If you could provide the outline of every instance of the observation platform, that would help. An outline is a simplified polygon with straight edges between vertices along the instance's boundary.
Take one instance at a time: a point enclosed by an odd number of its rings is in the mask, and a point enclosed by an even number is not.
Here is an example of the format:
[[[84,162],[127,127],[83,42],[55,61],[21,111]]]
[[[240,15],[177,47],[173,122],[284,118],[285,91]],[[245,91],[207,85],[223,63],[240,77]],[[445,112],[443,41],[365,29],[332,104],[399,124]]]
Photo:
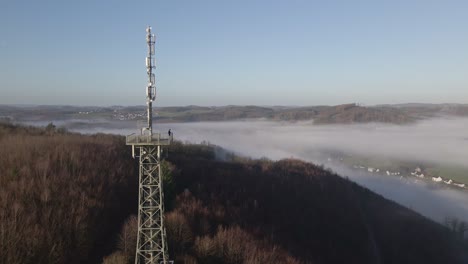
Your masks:
[[[155,133],[151,135],[143,135],[133,134],[126,136],[126,145],[139,146],[146,146],[151,145],[162,146],[166,146],[171,144],[173,140],[173,135],[161,136],[161,134],[159,133]]]

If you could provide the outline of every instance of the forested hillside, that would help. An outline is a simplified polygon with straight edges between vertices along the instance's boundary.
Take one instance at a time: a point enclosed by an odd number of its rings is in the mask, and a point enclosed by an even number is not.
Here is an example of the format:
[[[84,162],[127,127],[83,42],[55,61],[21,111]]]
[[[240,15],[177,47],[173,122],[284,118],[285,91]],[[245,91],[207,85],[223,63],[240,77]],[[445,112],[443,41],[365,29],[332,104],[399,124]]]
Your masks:
[[[353,104],[345,104],[334,106],[283,107],[237,106],[204,107],[196,106],[174,107],[159,107],[155,109],[153,114],[157,122],[187,122],[210,121],[227,121],[251,119],[262,119],[276,121],[298,121],[313,120],[317,124],[340,124],[376,122],[400,124],[407,124],[416,120],[415,116],[408,115],[402,108],[394,108],[389,106],[381,107],[377,106],[371,107],[366,107]],[[146,111],[144,106],[126,107],[79,107],[45,106],[22,107],[6,106],[0,105],[0,121],[2,117],[6,119],[19,122],[32,121],[70,120],[74,122],[74,126],[80,125],[80,120],[95,120],[96,122],[113,121],[144,120]]]
[[[298,107],[276,106],[219,106],[215,107],[197,106],[155,107],[153,113],[155,120],[160,123],[212,121],[228,121],[252,119],[261,119],[275,121],[312,121],[316,124],[339,124],[362,123],[374,123],[408,124],[428,118],[438,118],[447,116],[460,117],[468,117],[468,105],[458,104],[412,104],[365,106],[351,103],[332,106],[310,106]],[[71,106],[18,106],[0,105],[0,120],[19,122],[35,122],[68,121],[71,127],[82,127],[90,121],[101,126],[110,121],[117,121],[113,125],[117,127],[128,121],[145,120],[146,106],[131,106],[93,107]]]
[[[242,159],[213,146],[175,143],[169,150],[163,167],[165,172],[166,218],[170,255],[178,263],[387,263],[466,263],[467,244],[444,227],[320,167],[297,160],[270,161]],[[121,263],[132,263],[135,245],[137,194],[137,165],[122,137],[109,135],[86,136],[59,131],[51,125],[46,129],[16,127],[11,125],[0,125],[0,263]]]
[[[259,239],[266,240],[277,249],[281,249],[301,263],[465,263],[460,260],[466,255],[468,246],[457,240],[444,227],[343,178],[312,164],[296,160],[266,161],[218,161],[211,155],[208,146],[204,152],[199,147],[177,146],[169,156],[169,160],[180,170],[177,175],[178,193],[182,193],[176,203],[176,211],[186,219],[192,232],[199,236],[202,225],[206,229],[202,233],[206,239],[216,240],[219,226],[239,228]],[[194,245],[176,255],[197,253],[197,239]],[[194,207],[187,211],[187,201],[191,201]],[[242,248],[242,241],[238,241],[238,246]],[[200,214],[191,213],[200,209]],[[287,263],[281,261],[273,263]]]
[[[106,135],[85,136],[76,134],[60,133],[51,125],[48,129],[24,128],[1,124],[0,132],[0,263],[99,263],[103,255],[111,250],[114,242],[114,234],[119,231],[122,222],[134,209],[137,202],[137,167],[128,155],[128,151],[121,137]]]

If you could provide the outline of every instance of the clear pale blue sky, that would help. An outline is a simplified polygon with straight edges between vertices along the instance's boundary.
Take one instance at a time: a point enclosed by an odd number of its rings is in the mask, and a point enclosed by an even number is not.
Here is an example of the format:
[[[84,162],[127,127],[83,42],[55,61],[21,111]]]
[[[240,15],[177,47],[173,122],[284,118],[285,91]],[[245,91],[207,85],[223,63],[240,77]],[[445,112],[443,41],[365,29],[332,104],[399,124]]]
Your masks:
[[[145,26],[152,25],[157,37],[156,51],[157,61],[156,73],[158,94],[157,105],[247,105],[310,105],[355,102],[366,104],[417,102],[439,103],[444,102],[468,103],[468,1],[432,0],[279,1],[219,1],[215,0],[171,1],[105,1],[101,0],[67,1],[43,1],[1,0],[0,5],[0,104],[136,105],[145,103],[146,74],[144,60],[146,55]]]

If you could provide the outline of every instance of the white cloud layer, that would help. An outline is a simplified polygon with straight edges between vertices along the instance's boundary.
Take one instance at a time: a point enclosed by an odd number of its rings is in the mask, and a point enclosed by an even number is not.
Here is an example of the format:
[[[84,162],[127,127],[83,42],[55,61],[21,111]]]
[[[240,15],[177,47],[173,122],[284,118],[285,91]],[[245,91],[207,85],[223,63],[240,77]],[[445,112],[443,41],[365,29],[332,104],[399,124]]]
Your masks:
[[[308,161],[316,162],[323,150],[340,150],[345,152],[403,160],[426,161],[451,164],[468,167],[468,119],[446,118],[448,119],[426,120],[413,125],[404,126],[380,124],[336,125],[313,126],[310,122],[299,122],[295,123],[258,121],[181,123],[173,124],[156,124],[155,127],[165,134],[170,127],[177,140],[187,141],[196,143],[207,141],[240,154],[256,158],[265,157],[276,159],[295,157]],[[423,182],[415,183],[413,179],[409,180],[392,177],[377,176],[348,169],[343,166],[331,165],[334,171],[351,179],[390,199],[413,209],[441,223],[445,217],[457,217],[468,222],[468,192],[441,188],[434,188],[429,184]],[[117,128],[111,129],[91,128],[80,131],[89,133],[102,132],[121,134],[128,134],[138,132],[137,128]]]

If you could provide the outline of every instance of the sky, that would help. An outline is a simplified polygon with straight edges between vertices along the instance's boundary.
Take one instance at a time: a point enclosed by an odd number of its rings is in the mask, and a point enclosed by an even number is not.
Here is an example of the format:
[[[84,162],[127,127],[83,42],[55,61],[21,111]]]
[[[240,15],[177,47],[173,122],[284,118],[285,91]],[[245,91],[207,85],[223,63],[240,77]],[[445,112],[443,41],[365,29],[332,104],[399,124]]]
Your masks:
[[[80,1],[50,0],[38,1],[0,0],[0,104],[99,105],[143,105],[145,101],[146,74],[145,63],[146,50],[145,27],[151,25],[156,36],[156,62],[157,98],[155,104],[161,106],[188,105],[331,105],[355,102],[366,105],[416,102],[427,103],[468,103],[468,3],[464,0],[401,0],[377,1],[373,0],[285,1],[222,1],[218,0],[128,1],[84,0]]]

